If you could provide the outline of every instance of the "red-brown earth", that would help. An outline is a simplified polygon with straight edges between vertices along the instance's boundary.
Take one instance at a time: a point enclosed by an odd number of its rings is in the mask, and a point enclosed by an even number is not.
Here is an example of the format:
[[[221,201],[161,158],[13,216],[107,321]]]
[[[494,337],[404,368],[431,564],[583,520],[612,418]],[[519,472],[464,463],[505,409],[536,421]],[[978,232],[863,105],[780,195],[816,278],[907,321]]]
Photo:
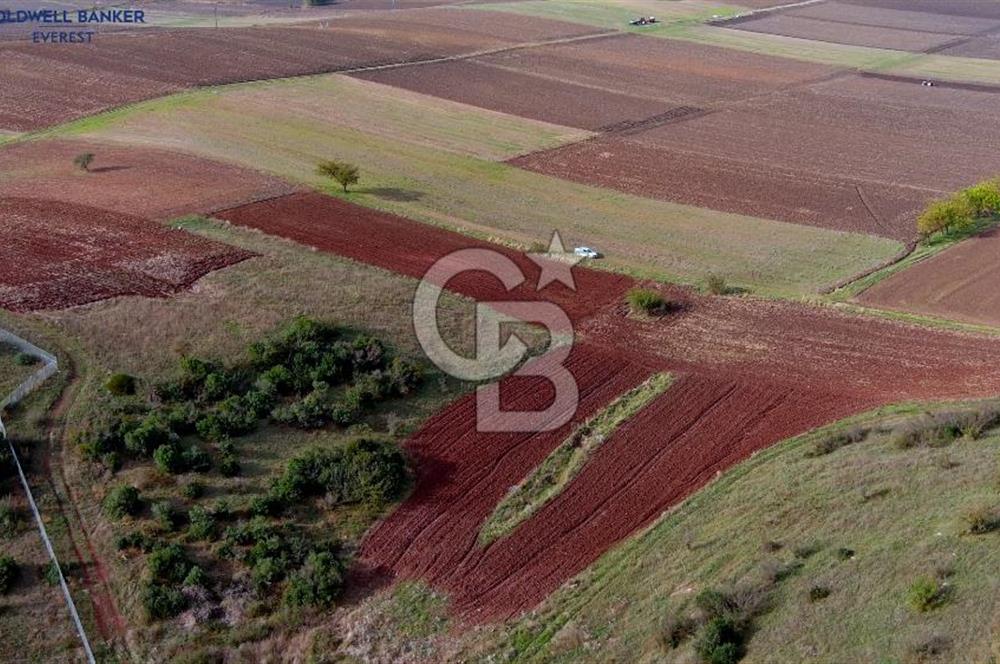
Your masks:
[[[18,312],[69,307],[118,296],[133,295],[164,297],[186,288],[207,273],[249,258],[253,254],[180,231],[167,228],[147,219],[87,206],[42,199],[0,198],[0,307]]]
[[[502,434],[477,432],[475,396],[463,398],[431,419],[406,445],[416,462],[417,482],[413,495],[367,536],[360,553],[361,573],[423,579],[449,593],[455,609],[468,621],[504,618],[531,607],[614,545],[754,451],[796,434],[874,406],[902,400],[974,397],[1000,394],[1000,339],[929,329],[792,303],[700,296],[683,289],[659,287],[677,307],[661,319],[636,319],[620,303],[620,293],[631,281],[605,273],[576,268],[580,303],[570,304],[571,293],[553,290],[553,300],[573,309],[579,338],[567,364],[580,385],[581,401],[573,420],[577,424],[656,371],[671,370],[677,377],[676,384],[612,435],[565,490],[509,535],[485,547],[478,545],[478,530],[499,500],[572,431],[573,422],[546,434]],[[334,207],[297,195],[222,213],[225,219],[414,276],[432,259],[462,246],[481,247],[484,243],[338,202]],[[504,408],[544,408],[552,399],[552,388],[538,378],[510,377],[501,381]],[[448,285],[473,297],[481,291],[461,283]]]

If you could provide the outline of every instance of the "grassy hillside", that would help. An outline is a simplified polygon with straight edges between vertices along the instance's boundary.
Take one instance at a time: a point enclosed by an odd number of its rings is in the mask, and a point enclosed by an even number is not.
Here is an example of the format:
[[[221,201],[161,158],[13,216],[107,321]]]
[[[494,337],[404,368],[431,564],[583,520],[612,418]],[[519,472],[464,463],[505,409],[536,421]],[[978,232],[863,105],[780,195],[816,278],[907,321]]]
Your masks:
[[[463,655],[488,653],[503,662],[696,662],[692,637],[673,649],[664,644],[670,622],[693,613],[695,597],[705,589],[753,589],[765,606],[754,620],[744,662],[988,662],[1000,659],[1000,576],[1000,531],[970,535],[967,515],[980,508],[996,519],[1000,513],[1000,436],[996,433],[975,440],[959,439],[949,444],[932,436],[905,450],[887,433],[872,432],[866,439],[817,456],[824,441],[838,441],[836,433],[854,435],[857,423],[890,425],[920,413],[918,407],[899,407],[872,413],[786,442],[761,453],[725,475],[643,533],[616,548],[531,614],[504,631],[469,638]],[[940,606],[922,612],[912,607],[912,586],[922,578],[940,590]],[[929,651],[941,651],[940,659],[927,656]]]
[[[0,400],[4,399],[7,395],[32,373],[37,367],[26,363],[20,356],[19,350],[6,344],[0,343]]]
[[[505,126],[494,113],[367,84],[355,85],[335,76],[301,81],[234,86],[173,96],[69,125],[51,134],[165,147],[250,166],[339,194],[338,188],[315,175],[316,162],[336,157],[360,165],[363,180],[347,197],[354,202],[485,237],[496,237],[526,246],[546,239],[558,228],[569,243],[597,246],[608,255],[607,265],[636,273],[691,283],[700,282],[708,272],[723,274],[735,285],[770,294],[799,295],[857,273],[897,253],[899,244],[890,240],[771,221],[636,197],[539,175],[488,160],[547,145],[570,136],[543,124],[508,118],[517,131],[494,133],[494,125]],[[460,130],[439,118],[442,105],[465,120]],[[349,110],[369,105],[382,111],[369,114]],[[344,90],[358,98],[339,102]],[[317,96],[329,93],[328,103],[317,103]],[[348,110],[332,111],[325,110],[339,105]]]

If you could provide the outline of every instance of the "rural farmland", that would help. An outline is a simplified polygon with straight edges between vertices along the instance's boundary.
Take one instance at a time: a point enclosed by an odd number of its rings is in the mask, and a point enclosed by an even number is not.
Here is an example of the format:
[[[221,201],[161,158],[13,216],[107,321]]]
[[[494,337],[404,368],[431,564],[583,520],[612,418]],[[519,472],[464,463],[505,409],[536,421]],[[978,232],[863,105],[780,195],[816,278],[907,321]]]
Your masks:
[[[157,1],[85,12],[62,0],[41,10],[23,1],[0,11],[0,475],[0,662],[218,664],[668,662],[672,664],[995,663],[1000,655],[1000,271],[1000,0],[326,0]]]

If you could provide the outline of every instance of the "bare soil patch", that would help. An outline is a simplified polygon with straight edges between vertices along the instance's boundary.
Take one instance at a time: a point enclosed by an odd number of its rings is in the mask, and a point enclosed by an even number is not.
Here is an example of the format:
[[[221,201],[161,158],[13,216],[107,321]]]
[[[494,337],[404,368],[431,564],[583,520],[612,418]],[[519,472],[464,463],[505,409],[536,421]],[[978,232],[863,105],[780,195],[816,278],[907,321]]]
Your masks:
[[[995,229],[982,235],[972,238],[884,280],[859,295],[857,300],[866,305],[893,310],[924,314],[970,323],[1000,327],[1000,251],[1000,233]]]
[[[250,253],[167,228],[146,219],[87,206],[40,199],[2,198],[0,202],[0,307],[19,312],[63,308],[124,295],[163,297],[187,288],[205,274],[252,257]]]
[[[204,213],[290,193],[296,189],[282,180],[240,167],[164,150],[71,140],[47,140],[16,144],[0,149],[0,193],[5,196],[32,198],[42,196],[49,200],[102,208],[106,210],[156,219],[168,219],[186,214]],[[87,151],[96,155],[89,172],[83,172],[71,162],[76,156]]]
[[[927,11],[912,11],[900,8],[888,8],[853,4],[848,1],[834,0],[787,10],[787,14],[795,16],[846,24],[890,28],[907,31],[957,35],[975,35],[989,29],[1000,27],[1000,19],[991,20],[985,17],[975,17]],[[938,6],[949,4],[938,2]]]

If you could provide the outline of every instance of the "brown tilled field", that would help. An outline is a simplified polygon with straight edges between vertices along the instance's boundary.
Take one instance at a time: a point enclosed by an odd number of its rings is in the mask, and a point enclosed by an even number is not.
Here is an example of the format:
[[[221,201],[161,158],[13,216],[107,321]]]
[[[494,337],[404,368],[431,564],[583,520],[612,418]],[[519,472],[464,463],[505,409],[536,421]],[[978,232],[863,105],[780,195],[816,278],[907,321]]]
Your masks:
[[[740,30],[785,36],[811,40],[916,52],[922,52],[940,48],[947,45],[956,39],[955,35],[915,31],[810,18],[789,13],[773,13],[733,23],[727,26]]]
[[[853,12],[853,6],[872,7],[886,9],[906,11],[923,12],[945,16],[962,16],[996,20],[1000,20],[1000,3],[990,0],[848,0],[842,0],[846,4],[852,7],[846,8]]]
[[[676,151],[644,144],[641,135],[633,139],[611,136],[516,158],[509,163],[532,171],[583,183],[615,189],[632,194],[758,217],[854,232],[876,234],[905,241],[911,239],[915,232],[913,220],[932,195],[917,190],[788,169],[732,160],[724,157]]]
[[[995,229],[951,248],[882,281],[862,293],[857,300],[866,305],[893,310],[931,315],[969,323],[1000,327],[1000,233]]]
[[[515,15],[432,8],[425,10],[401,11],[379,18],[356,16],[340,18],[314,25],[291,27],[239,28],[222,30],[182,29],[102,35],[95,43],[63,48],[40,49],[29,43],[0,43],[0,56],[6,64],[0,72],[0,127],[22,131],[36,129],[117,106],[190,87],[318,73],[457,55],[539,40],[576,36],[596,31],[591,27]],[[89,81],[85,91],[79,89],[79,81]]]
[[[649,196],[793,222],[875,234],[906,241],[915,237],[915,213],[929,200],[1000,172],[1000,94],[991,89],[966,89],[959,86],[923,87],[918,80],[894,80],[875,76],[847,75],[735,104],[713,113],[694,115],[649,130],[607,137],[517,159],[516,164],[536,171]]]
[[[165,228],[153,221],[87,206],[40,199],[2,198],[0,202],[0,307],[19,312],[68,307],[124,295],[163,297],[188,287],[205,274],[249,258],[252,254],[179,231]]]
[[[848,0],[832,0],[825,2],[799,7],[787,10],[784,14],[851,25],[891,28],[899,30],[959,36],[964,35],[975,35],[985,31],[1000,27],[1000,14],[994,19],[957,14],[947,14],[928,9],[913,10],[853,4]],[[937,2],[937,7],[944,7],[952,3],[948,2]]]
[[[613,435],[565,490],[510,535],[484,548],[477,542],[478,530],[497,502],[571,432],[573,424],[542,434],[496,434],[479,432],[475,425],[475,397],[464,398],[432,419],[406,444],[417,462],[417,486],[409,499],[368,536],[359,555],[363,574],[423,579],[450,594],[454,608],[469,620],[482,621],[506,617],[531,607],[614,545],[708,482],[715,473],[784,438],[876,405],[903,400],[984,396],[1000,390],[1000,372],[992,360],[1000,350],[1000,339],[930,330],[790,303],[699,296],[679,288],[662,288],[677,308],[665,318],[634,319],[619,302],[630,281],[618,276],[577,269],[582,304],[573,306],[573,293],[555,289],[550,300],[572,309],[579,339],[567,364],[582,388],[577,423],[656,371],[675,371],[677,383]],[[396,217],[381,219],[341,201],[331,204],[305,194],[224,212],[222,218],[407,274],[419,274],[427,263],[461,246],[488,246],[467,238],[430,230]],[[536,380],[513,376],[502,383],[505,408],[541,408],[552,399],[551,388]],[[467,295],[493,297],[497,289],[479,279],[448,284]],[[550,299],[547,290],[516,293]],[[497,249],[514,260],[510,249]]]
[[[829,76],[833,70],[823,66],[717,48],[625,35],[616,35],[574,43],[556,44],[511,51],[459,61],[360,73],[358,77],[511,114],[592,130],[627,122],[637,122],[683,106],[698,106],[756,96],[788,85]]]
[[[47,200],[98,207],[106,210],[156,219],[166,219],[192,213],[204,213],[290,193],[295,189],[284,181],[250,170],[183,154],[154,149],[63,140],[46,140],[15,144],[0,150],[0,195],[18,197],[45,196]],[[86,151],[97,155],[89,173],[84,173],[72,163],[76,156]]]

